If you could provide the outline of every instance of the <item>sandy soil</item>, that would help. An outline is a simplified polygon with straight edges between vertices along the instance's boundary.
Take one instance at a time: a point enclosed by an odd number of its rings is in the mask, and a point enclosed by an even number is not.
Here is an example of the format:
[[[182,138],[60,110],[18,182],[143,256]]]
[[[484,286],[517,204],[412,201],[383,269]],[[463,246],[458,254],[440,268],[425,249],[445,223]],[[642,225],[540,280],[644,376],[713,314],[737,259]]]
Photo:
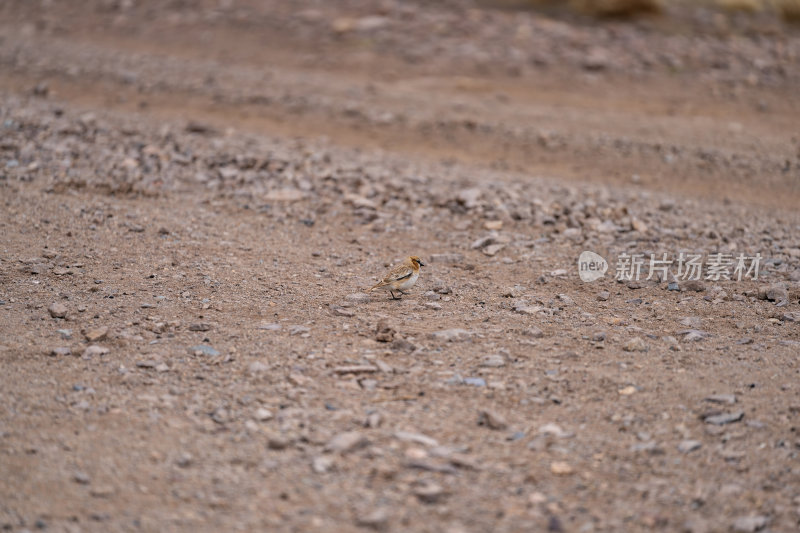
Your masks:
[[[800,99],[800,32],[777,21],[686,9],[666,18],[600,22],[458,1],[223,2],[91,1],[82,6],[15,0],[0,4],[0,526],[5,531],[691,531],[796,531],[800,524],[800,379]],[[685,280],[674,266],[666,279],[614,280],[620,255],[688,254],[762,257],[758,278]],[[411,253],[425,261],[418,286],[400,300],[362,292]],[[587,284],[578,277],[578,256],[589,249],[609,260],[606,277]]]

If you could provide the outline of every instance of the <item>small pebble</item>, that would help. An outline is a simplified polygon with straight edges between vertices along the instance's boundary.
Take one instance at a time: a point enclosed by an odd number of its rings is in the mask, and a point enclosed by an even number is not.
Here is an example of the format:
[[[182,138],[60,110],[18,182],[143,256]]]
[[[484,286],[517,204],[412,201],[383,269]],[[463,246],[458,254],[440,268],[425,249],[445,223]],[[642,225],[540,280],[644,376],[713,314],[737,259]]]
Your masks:
[[[682,440],[678,446],[678,450],[682,453],[689,453],[700,448],[703,444],[699,441],[693,440]]]
[[[48,309],[49,313],[52,318],[61,318],[61,319],[65,318],[68,311],[66,306],[58,302],[55,302],[50,305]]]
[[[421,502],[432,504],[440,500],[445,494],[444,489],[439,485],[433,482],[428,482],[423,485],[414,489],[414,493]]]
[[[84,472],[79,471],[74,473],[73,478],[74,481],[80,484],[82,484],[86,485],[90,483],[90,479],[89,475]]]
[[[92,329],[85,332],[84,335],[89,342],[97,342],[106,338],[110,329],[106,325],[101,327]]]
[[[211,357],[215,357],[220,355],[220,352],[210,346],[206,345],[197,345],[189,348],[189,353],[193,355],[203,355]]]
[[[372,529],[378,531],[382,531],[387,529],[389,524],[389,514],[387,510],[381,507],[364,514],[360,514],[356,519],[356,524],[360,527]]]
[[[574,469],[569,463],[562,461],[556,461],[551,464],[550,470],[553,474],[561,476],[566,475],[570,475],[574,473]]]
[[[736,533],[754,533],[762,530],[769,524],[769,520],[768,516],[758,515],[756,516],[750,516],[737,518],[732,525],[732,530]]]
[[[731,413],[727,413],[716,415],[710,416],[705,418],[705,422],[708,424],[717,425],[723,425],[737,422],[741,420],[744,416],[744,412],[742,411]]]
[[[365,435],[357,431],[348,431],[335,436],[325,445],[325,451],[337,453],[346,453],[357,449],[366,446],[369,442]]]
[[[503,430],[507,428],[508,424],[504,418],[497,412],[489,410],[483,410],[479,412],[478,425],[482,425],[494,430]]]
[[[261,407],[256,410],[254,415],[256,420],[261,421],[267,421],[273,418],[273,413],[268,409]]]
[[[89,360],[96,356],[102,356],[107,354],[111,351],[108,348],[96,345],[89,345],[83,352],[81,357],[85,360]]]
[[[623,346],[623,350],[627,352],[644,352],[648,351],[648,347],[644,340],[639,337],[635,337],[627,341]]]

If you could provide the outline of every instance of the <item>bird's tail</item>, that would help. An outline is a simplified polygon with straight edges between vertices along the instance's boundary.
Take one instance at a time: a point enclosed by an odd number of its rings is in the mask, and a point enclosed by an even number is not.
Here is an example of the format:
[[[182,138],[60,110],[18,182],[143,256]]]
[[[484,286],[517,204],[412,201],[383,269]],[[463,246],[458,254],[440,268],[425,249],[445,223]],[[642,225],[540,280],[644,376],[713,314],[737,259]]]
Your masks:
[[[388,284],[383,281],[381,281],[369,289],[368,290],[367,292],[375,291],[374,290],[384,286]]]

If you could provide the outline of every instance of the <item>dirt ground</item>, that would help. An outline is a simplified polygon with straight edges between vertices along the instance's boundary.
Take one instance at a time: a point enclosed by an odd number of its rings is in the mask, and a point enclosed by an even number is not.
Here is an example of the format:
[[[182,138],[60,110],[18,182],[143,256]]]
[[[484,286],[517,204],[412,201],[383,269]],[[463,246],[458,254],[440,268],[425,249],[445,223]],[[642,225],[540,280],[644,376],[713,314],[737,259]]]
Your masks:
[[[605,21],[459,0],[219,1],[93,0],[81,3],[11,0],[0,3],[0,526],[3,531],[627,531],[797,531],[800,526],[800,114],[800,30],[776,20],[690,8],[630,21]],[[762,257],[755,277],[688,280],[673,265],[667,277],[648,276],[648,258],[682,254]],[[412,253],[425,262],[418,285],[400,300],[363,291]],[[588,249],[606,258],[609,271],[597,282],[580,281],[577,257]],[[624,254],[646,258],[640,279],[614,280]]]

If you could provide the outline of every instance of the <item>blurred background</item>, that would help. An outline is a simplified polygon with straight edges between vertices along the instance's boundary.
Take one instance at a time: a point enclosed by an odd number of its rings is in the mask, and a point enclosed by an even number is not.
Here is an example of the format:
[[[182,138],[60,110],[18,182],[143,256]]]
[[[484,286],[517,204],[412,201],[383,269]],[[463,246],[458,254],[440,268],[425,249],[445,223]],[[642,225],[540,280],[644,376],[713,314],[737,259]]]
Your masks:
[[[724,195],[767,204],[797,200],[796,88],[800,82],[800,0],[460,0],[416,1],[382,0],[295,1],[259,0],[93,0],[82,2],[7,0],[0,5],[0,66],[4,75],[0,85],[15,92],[191,122],[201,128],[240,129],[267,134],[333,138],[341,145],[382,148],[408,155],[469,161],[522,172],[553,174],[569,179],[627,183],[634,174],[637,184],[697,194]]]

